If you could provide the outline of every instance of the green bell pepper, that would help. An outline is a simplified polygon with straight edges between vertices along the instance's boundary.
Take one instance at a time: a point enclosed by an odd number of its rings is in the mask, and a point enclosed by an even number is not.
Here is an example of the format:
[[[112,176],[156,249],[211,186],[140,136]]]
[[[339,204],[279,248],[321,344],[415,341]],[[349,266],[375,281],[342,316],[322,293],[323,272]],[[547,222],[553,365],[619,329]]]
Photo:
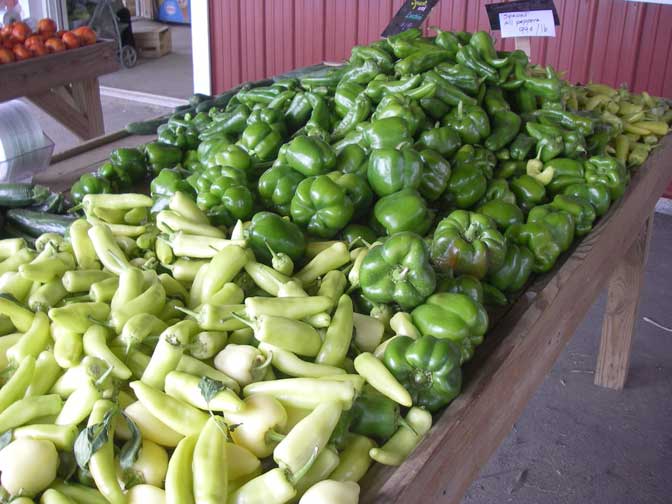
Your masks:
[[[522,161],[528,158],[529,154],[537,143],[536,139],[528,135],[524,132],[520,132],[512,142],[509,148],[511,157],[513,160]]]
[[[477,208],[477,212],[491,218],[496,223],[498,228],[504,233],[508,227],[514,224],[524,223],[524,216],[522,210],[514,203],[499,199],[493,199],[482,204]]]
[[[439,153],[430,149],[425,149],[420,152],[420,156],[423,162],[423,167],[419,191],[423,197],[429,201],[434,201],[438,200],[445,190],[448,184],[451,173],[450,163]]]
[[[529,279],[532,273],[535,259],[533,253],[526,247],[513,243],[509,243],[507,247],[507,252],[503,265],[497,270],[489,273],[486,281],[504,293],[514,293],[520,291],[525,285]]]
[[[220,113],[210,113],[213,120],[200,134],[200,138],[204,140],[216,136],[223,135],[221,134],[236,136],[242,133],[246,127],[248,118],[250,114],[250,110],[245,104],[238,104],[230,110]]]
[[[470,274],[481,280],[489,271],[497,270],[501,265],[504,259],[506,251],[506,242],[502,234],[498,231],[495,223],[489,217],[464,210],[456,210],[440,221],[434,233],[431,248],[432,261],[440,271],[458,274]]]
[[[189,126],[172,126],[168,124],[159,127],[158,131],[157,140],[162,143],[175,146],[183,150],[197,149],[199,142],[199,132],[195,127]]]
[[[373,302],[386,304],[395,302],[404,310],[410,310],[421,303],[434,292],[436,284],[435,274],[429,261],[429,252],[428,247],[422,237],[412,232],[396,233],[385,240],[382,245],[374,246],[366,255],[362,263],[360,271],[360,284],[364,295]]]
[[[287,109],[285,110],[284,117],[285,122],[290,133],[294,133],[303,127],[308,121],[312,112],[312,106],[304,92],[297,92],[294,95]]]
[[[272,212],[259,212],[254,215],[249,228],[248,243],[258,259],[270,265],[273,257],[271,250],[276,254],[284,253],[291,258],[293,262],[298,262],[304,255],[306,243],[302,230],[294,223]]]
[[[365,89],[364,87],[353,82],[341,82],[336,88],[334,95],[334,107],[336,112],[340,117],[344,117],[354,106],[357,96],[361,94]],[[371,81],[375,83],[380,81]]]
[[[460,392],[462,379],[460,364],[461,354],[459,346],[449,339],[441,339],[428,335],[415,340],[408,336],[401,336],[392,340],[385,350],[383,361],[385,365],[395,377],[406,389],[411,395],[414,405],[422,407],[431,412],[435,412],[450,403]]]
[[[204,210],[214,224],[230,226],[238,219],[244,220],[250,217],[253,211],[253,194],[247,186],[247,176],[242,170],[229,166],[216,166],[206,170],[199,175],[194,184],[197,191],[197,205]]]
[[[484,143],[485,147],[493,151],[496,151],[504,147],[514,140],[519,132],[522,122],[521,118],[513,112],[506,110],[498,110],[492,115],[493,119],[493,124],[492,133],[486,139]]]
[[[306,228],[310,233],[323,238],[330,238],[334,236],[344,227],[348,224],[354,213],[354,205],[344,189],[325,174],[307,178],[300,182],[290,204],[290,210],[292,218],[296,223]]]
[[[584,236],[592,230],[593,223],[596,218],[596,212],[590,202],[580,197],[567,195],[556,195],[550,205],[555,208],[567,212],[573,216],[575,227],[576,236]]]
[[[75,205],[80,204],[85,195],[90,194],[107,194],[112,192],[112,188],[110,182],[103,178],[90,173],[84,173],[72,186],[70,190],[70,195],[72,200]]]
[[[435,151],[446,158],[452,157],[460,147],[462,143],[458,133],[447,127],[437,127],[421,132],[414,147],[419,150],[430,149]]]
[[[265,204],[279,213],[284,216],[290,215],[290,205],[293,197],[299,184],[305,177],[287,165],[280,164],[272,167],[265,171],[258,180],[258,192]]]
[[[352,201],[354,208],[353,218],[357,219],[368,214],[372,206],[374,195],[372,190],[366,178],[355,173],[343,173],[335,171],[327,175],[345,190],[346,194]]]
[[[216,165],[215,158],[216,154],[233,143],[231,141],[225,134],[219,134],[221,135],[214,136],[206,140],[203,140],[198,147],[197,151],[198,159],[201,163],[203,165],[208,168]]]
[[[624,164],[615,158],[607,155],[593,156],[586,161],[585,170],[585,181],[591,184],[597,183],[602,184],[608,188],[612,202],[618,199],[624,194],[626,185],[628,181],[628,173]]]
[[[407,121],[401,117],[394,116],[378,119],[374,119],[369,126],[364,129],[364,138],[367,145],[372,149],[397,149],[409,146],[414,142],[411,133],[411,129]]]
[[[137,149],[133,148],[117,148],[111,152],[109,160],[113,165],[127,173],[133,183],[134,183],[144,180],[147,174],[147,162],[145,158],[145,154]]]
[[[382,443],[391,437],[399,427],[401,420],[399,404],[374,390],[367,390],[364,393],[358,396],[350,410],[342,415],[342,418],[347,418],[349,422],[349,431],[361,435],[374,438]]]
[[[409,135],[414,136],[419,127],[425,119],[424,113],[416,102],[404,96],[391,94],[386,96],[381,100],[372,116],[372,120],[376,121],[388,118],[397,117],[405,120],[409,130]]]
[[[148,164],[155,176],[164,168],[174,168],[181,163],[183,155],[182,150],[178,147],[158,142],[154,142],[145,145],[144,149]]]
[[[417,50],[397,62],[394,66],[395,73],[402,75],[417,74],[431,69],[438,64],[451,59],[451,52],[440,48],[436,46],[429,45],[426,49],[424,48]]]
[[[442,119],[443,125],[452,129],[458,133],[464,144],[479,144],[491,134],[490,122],[487,114],[483,109],[476,105],[466,105],[461,101],[457,107]]]
[[[611,201],[611,197],[608,188],[604,185],[600,183],[588,184],[590,183],[577,183],[566,187],[563,194],[580,198],[590,203],[594,210],[597,217],[603,216],[608,211]]]
[[[443,206],[450,208],[468,209],[477,203],[486,193],[488,183],[486,177],[481,169],[473,165],[459,164],[461,165],[453,165],[452,172],[446,189],[442,197]]]
[[[432,336],[436,338],[449,340],[457,344],[460,349],[460,362],[464,362],[472,358],[475,347],[482,343],[484,335],[488,327],[488,316],[484,307],[465,294],[443,293],[433,294],[424,304],[415,308],[411,313],[414,324],[423,336]]]
[[[553,169],[553,177],[551,181],[547,186],[547,190],[552,194],[557,194],[563,192],[566,187],[573,184],[584,182],[584,163],[580,160],[565,158],[556,158],[544,164],[544,170],[551,168]]]
[[[283,136],[275,129],[265,122],[257,122],[247,126],[243,132],[237,144],[255,161],[263,162],[270,161],[275,159],[284,141]]]
[[[443,276],[438,282],[436,292],[446,292],[460,294],[465,294],[475,301],[479,303],[483,304],[483,285],[478,279],[470,275],[460,275],[456,277],[450,276]]]
[[[564,140],[561,128],[532,122],[526,122],[526,130],[528,134],[537,140],[537,150],[539,151],[541,160],[546,162],[560,155],[564,149]]]
[[[466,93],[470,95],[477,95],[481,81],[477,74],[472,70],[460,64],[452,64],[445,62],[436,66],[435,71],[443,78],[451,84],[459,88]]]
[[[573,242],[575,231],[575,224],[573,216],[566,211],[550,204],[533,207],[528,214],[528,222],[542,224],[547,227],[562,252],[567,251]]]
[[[410,148],[404,148],[400,150],[390,149],[374,149],[369,158],[367,173],[367,177],[373,191],[379,196],[385,196],[399,191],[404,188],[417,189],[420,185],[423,174],[423,161],[418,152]]]
[[[365,150],[358,144],[350,144],[343,148],[337,156],[336,160],[335,169],[343,173],[354,173],[366,177],[366,174],[368,166],[368,156]]]
[[[195,199],[197,193],[194,189],[182,175],[179,170],[171,169],[164,169],[159,172],[159,175],[152,180],[150,186],[150,193],[153,199],[166,198],[170,198],[178,191],[182,192]]]
[[[425,83],[430,83],[435,85],[435,97],[445,104],[452,107],[458,106],[461,101],[465,105],[474,106],[477,104],[477,100],[470,96],[454,85],[435,70],[430,70],[424,74]]]
[[[230,166],[249,174],[253,168],[253,164],[249,154],[244,149],[237,145],[231,144],[214,153],[215,166]]]
[[[350,224],[342,230],[340,237],[350,247],[354,245],[361,245],[365,243],[372,244],[377,240],[378,235],[370,227],[359,224]]]
[[[529,222],[525,224],[514,224],[507,229],[505,235],[509,242],[526,247],[530,250],[534,257],[533,271],[539,273],[547,272],[552,268],[561,252],[561,248],[556,242],[549,228],[545,224]]]
[[[325,174],[334,168],[336,161],[336,154],[332,147],[322,140],[316,137],[304,136],[297,136],[283,148],[280,158],[295,170],[303,175],[307,177]]]
[[[377,223],[385,229],[388,235],[404,231],[412,231],[421,235],[425,233],[431,225],[431,219],[425,201],[417,191],[413,189],[408,188],[383,197],[377,201],[374,207],[374,216]]]
[[[510,187],[515,196],[518,204],[524,212],[528,212],[533,207],[542,203],[546,198],[546,188],[538,181],[529,175],[522,175],[510,181]]]
[[[494,169],[497,164],[497,159],[493,152],[480,146],[468,145],[463,145],[457,152],[451,160],[454,168],[458,168],[463,165],[473,166],[479,168],[488,179],[492,179]]]
[[[479,203],[481,205],[492,200],[501,200],[513,204],[517,203],[515,195],[511,190],[508,181],[502,178],[497,178],[490,181],[485,194]]]

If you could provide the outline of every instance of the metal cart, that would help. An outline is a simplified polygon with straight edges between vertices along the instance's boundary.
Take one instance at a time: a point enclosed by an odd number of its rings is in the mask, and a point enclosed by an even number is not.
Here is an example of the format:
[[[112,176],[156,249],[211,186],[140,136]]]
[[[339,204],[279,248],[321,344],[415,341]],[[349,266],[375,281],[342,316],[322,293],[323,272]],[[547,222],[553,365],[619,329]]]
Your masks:
[[[116,11],[112,0],[99,0],[89,21],[89,26],[96,31],[99,37],[113,39],[117,44],[117,52],[121,65],[125,68],[131,68],[135,66],[137,62],[137,53],[133,36],[130,11],[125,8],[121,8]]]

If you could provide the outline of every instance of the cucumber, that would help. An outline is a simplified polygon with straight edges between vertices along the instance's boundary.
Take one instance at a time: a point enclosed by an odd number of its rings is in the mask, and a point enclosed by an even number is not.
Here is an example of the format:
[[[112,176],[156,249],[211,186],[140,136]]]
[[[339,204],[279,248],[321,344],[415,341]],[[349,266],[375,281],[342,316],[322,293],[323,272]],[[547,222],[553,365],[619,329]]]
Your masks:
[[[41,203],[50,195],[49,189],[43,186],[24,183],[9,183],[5,184],[0,184],[0,207],[13,208],[19,208]]]
[[[128,133],[135,135],[151,135],[156,134],[158,127],[163,124],[168,120],[170,116],[166,115],[159,118],[149,120],[145,121],[133,122],[129,123],[125,128]]]
[[[199,93],[194,94],[188,98],[189,105],[192,106],[196,106],[203,102],[211,99],[212,97],[211,96]]]
[[[173,114],[177,114],[179,113],[184,114],[195,111],[195,106],[193,105],[188,104],[186,105],[180,105],[174,108],[173,110]]]
[[[215,106],[215,100],[213,99],[209,99],[204,101],[203,101],[197,105],[195,110],[197,113],[202,112],[208,112],[211,108]]]
[[[44,233],[54,233],[62,235],[66,234],[70,225],[77,217],[46,213],[24,209],[12,209],[7,211],[6,216],[6,222],[21,232],[31,236],[37,237]]]

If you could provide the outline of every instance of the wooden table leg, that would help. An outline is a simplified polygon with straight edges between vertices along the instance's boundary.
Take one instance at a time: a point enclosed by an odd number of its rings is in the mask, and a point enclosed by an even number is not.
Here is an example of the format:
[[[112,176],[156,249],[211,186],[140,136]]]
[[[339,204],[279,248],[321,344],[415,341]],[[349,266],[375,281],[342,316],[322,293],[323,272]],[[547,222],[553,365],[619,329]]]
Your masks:
[[[67,128],[81,138],[86,140],[100,136],[104,134],[103,114],[98,79],[92,78],[75,82],[69,85],[53,89],[43,94],[28,96],[27,98],[57,120]]]
[[[596,369],[594,383],[599,386],[619,390],[623,388],[626,380],[629,366],[631,347],[641,289],[652,230],[653,214],[645,223],[639,235],[612,274],[608,286],[608,294],[606,310],[603,322],[601,340]]]
[[[102,105],[100,95],[100,91],[98,77],[82,80],[72,84],[72,94],[75,102],[86,119],[88,127],[88,134],[84,139],[88,139],[100,136],[104,134],[104,127]]]

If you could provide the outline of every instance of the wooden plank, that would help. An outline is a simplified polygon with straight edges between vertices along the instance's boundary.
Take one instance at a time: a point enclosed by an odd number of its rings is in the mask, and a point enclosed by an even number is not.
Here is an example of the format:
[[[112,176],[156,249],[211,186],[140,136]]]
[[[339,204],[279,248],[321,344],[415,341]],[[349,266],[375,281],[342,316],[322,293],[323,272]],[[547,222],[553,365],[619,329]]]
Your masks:
[[[652,211],[659,196],[672,176],[672,136],[668,136],[641,169],[634,176],[624,198],[614,205],[607,215],[556,270],[537,279],[489,334],[485,343],[477,352],[475,359],[464,368],[464,391],[442,414],[435,417],[435,425],[418,449],[398,468],[375,465],[362,481],[362,503],[440,502],[457,504],[481,468],[506,436],[532,396],[545,377],[621,258],[618,253],[629,249]]]
[[[646,222],[635,241],[620,262],[609,280],[607,303],[602,329],[601,340],[594,381],[596,385],[617,390],[621,390],[624,386],[627,376],[629,366],[631,347],[644,272],[652,231],[653,215]]]
[[[120,130],[109,134],[98,137],[82,143],[68,150],[56,154],[52,156],[51,163],[52,165],[85,153],[100,146],[106,145],[131,135],[125,130]]]
[[[113,72],[119,69],[120,65],[116,53],[116,43],[109,41],[103,41],[92,45],[5,65],[0,73],[0,102],[24,96],[43,94],[52,88]]]

